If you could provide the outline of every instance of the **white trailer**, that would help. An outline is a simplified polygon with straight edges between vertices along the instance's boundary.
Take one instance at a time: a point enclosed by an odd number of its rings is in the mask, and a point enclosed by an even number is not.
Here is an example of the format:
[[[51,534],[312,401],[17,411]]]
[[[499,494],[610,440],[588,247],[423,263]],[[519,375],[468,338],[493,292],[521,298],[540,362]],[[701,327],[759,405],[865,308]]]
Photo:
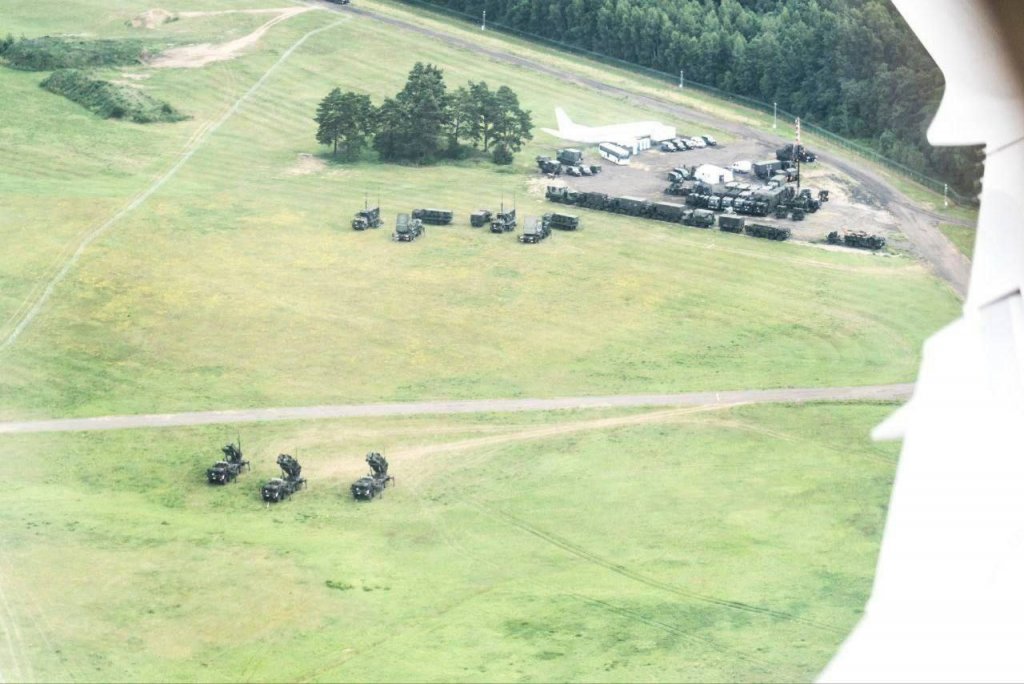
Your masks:
[[[631,150],[621,145],[610,142],[603,142],[598,145],[598,150],[601,157],[617,165],[629,165],[632,154]]]

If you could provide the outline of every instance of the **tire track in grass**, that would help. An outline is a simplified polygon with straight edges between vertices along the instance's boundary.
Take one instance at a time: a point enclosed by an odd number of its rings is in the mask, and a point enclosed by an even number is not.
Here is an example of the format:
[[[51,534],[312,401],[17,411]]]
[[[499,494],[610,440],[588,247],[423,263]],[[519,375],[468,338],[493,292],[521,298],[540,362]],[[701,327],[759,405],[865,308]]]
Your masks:
[[[43,292],[28,310],[10,333],[0,343],[0,352],[4,351],[14,343],[37,316],[52,295],[54,291],[80,259],[89,246],[109,229],[140,206],[177,174],[181,169],[216,131],[238,111],[243,103],[259,90],[272,74],[300,47],[311,37],[347,22],[350,18],[345,18],[308,32],[301,37],[284,52],[243,95],[239,97],[227,111],[198,137],[194,141],[167,172],[160,176],[146,189],[137,195],[125,206],[99,226],[87,234],[74,252],[57,273],[48,283]]]
[[[653,588],[685,598],[707,604],[805,625],[820,631],[846,636],[847,631],[829,624],[806,618],[783,611],[734,600],[720,598],[692,591],[649,577],[617,563],[610,561],[552,533],[537,528],[505,511],[480,506],[480,510],[495,516],[520,529],[587,562],[607,569],[622,576]]]
[[[6,576],[4,571],[0,568],[0,632],[10,659],[10,669],[7,675],[0,669],[0,682],[7,682],[8,676],[18,681],[30,681],[35,678],[30,664],[24,655],[24,641],[15,615],[7,599],[5,590]]]
[[[639,622],[671,634],[693,644],[707,647],[727,657],[739,659],[766,668],[774,670],[778,666],[765,660],[750,656],[722,646],[711,639],[699,636],[668,623],[650,618],[637,611],[617,606],[595,598],[573,593],[569,595],[596,608],[615,614],[635,622]]]

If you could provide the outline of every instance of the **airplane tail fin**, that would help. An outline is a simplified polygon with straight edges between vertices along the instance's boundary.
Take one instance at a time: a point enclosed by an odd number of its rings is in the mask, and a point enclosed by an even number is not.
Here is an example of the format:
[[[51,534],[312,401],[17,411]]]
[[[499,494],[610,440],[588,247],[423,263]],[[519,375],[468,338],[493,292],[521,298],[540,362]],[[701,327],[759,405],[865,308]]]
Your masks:
[[[556,107],[555,112],[557,122],[559,130],[566,131],[570,129],[573,125],[573,123],[565,111],[560,107]]]

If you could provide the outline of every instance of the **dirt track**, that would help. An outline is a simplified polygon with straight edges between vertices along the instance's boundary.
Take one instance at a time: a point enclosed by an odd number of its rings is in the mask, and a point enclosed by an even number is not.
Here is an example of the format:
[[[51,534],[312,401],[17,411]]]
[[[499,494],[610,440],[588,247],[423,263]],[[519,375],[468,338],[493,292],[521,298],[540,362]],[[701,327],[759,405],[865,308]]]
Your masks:
[[[636,105],[720,129],[743,138],[776,147],[786,142],[781,138],[767,135],[747,125],[728,121],[712,114],[654,97],[635,93],[579,74],[565,72],[537,61],[479,45],[449,33],[425,27],[364,8],[350,5],[342,7],[319,1],[316,5],[330,10],[355,14],[427,36],[450,46],[480,54],[499,62],[514,64],[559,80],[628,100]],[[882,206],[894,213],[904,234],[920,257],[929,263],[936,274],[947,282],[961,299],[966,296],[971,264],[939,230],[935,216],[917,206],[880,176],[839,157],[818,155],[822,162],[833,166],[862,184],[862,189],[876,197]]]
[[[412,415],[539,411],[577,409],[656,407],[711,406],[763,403],[798,403],[818,401],[905,400],[913,393],[913,383],[854,387],[750,390],[641,395],[622,395],[542,399],[505,399],[340,405],[232,410],[45,420],[0,423],[0,434],[107,430],[295,420]]]

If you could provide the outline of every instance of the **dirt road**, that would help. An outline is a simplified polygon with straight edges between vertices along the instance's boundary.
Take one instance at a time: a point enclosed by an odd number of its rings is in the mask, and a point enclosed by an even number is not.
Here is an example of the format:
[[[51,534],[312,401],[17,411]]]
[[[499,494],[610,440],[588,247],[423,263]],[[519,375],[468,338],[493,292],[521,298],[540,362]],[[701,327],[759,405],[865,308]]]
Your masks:
[[[320,1],[316,6],[336,11],[354,14],[430,37],[447,45],[482,55],[499,62],[513,64],[543,74],[548,77],[604,93],[619,99],[626,99],[638,106],[720,129],[740,137],[777,147],[787,141],[775,136],[770,136],[745,124],[730,122],[715,115],[652,96],[640,94],[575,73],[570,73],[528,58],[479,45],[450,33],[436,30],[360,7],[334,5]],[[930,264],[936,274],[947,282],[961,299],[966,296],[971,264],[939,230],[934,215],[916,205],[879,175],[839,157],[818,155],[822,162],[833,166],[862,184],[864,190],[876,196],[881,205],[895,214],[905,235],[919,256]]]
[[[854,387],[750,390],[669,394],[621,395],[540,399],[503,399],[336,405],[232,410],[159,414],[128,415],[0,423],[0,434],[107,430],[295,420],[436,414],[489,413],[583,409],[651,407],[711,406],[725,404],[798,403],[817,401],[906,400],[913,392],[913,383]]]

